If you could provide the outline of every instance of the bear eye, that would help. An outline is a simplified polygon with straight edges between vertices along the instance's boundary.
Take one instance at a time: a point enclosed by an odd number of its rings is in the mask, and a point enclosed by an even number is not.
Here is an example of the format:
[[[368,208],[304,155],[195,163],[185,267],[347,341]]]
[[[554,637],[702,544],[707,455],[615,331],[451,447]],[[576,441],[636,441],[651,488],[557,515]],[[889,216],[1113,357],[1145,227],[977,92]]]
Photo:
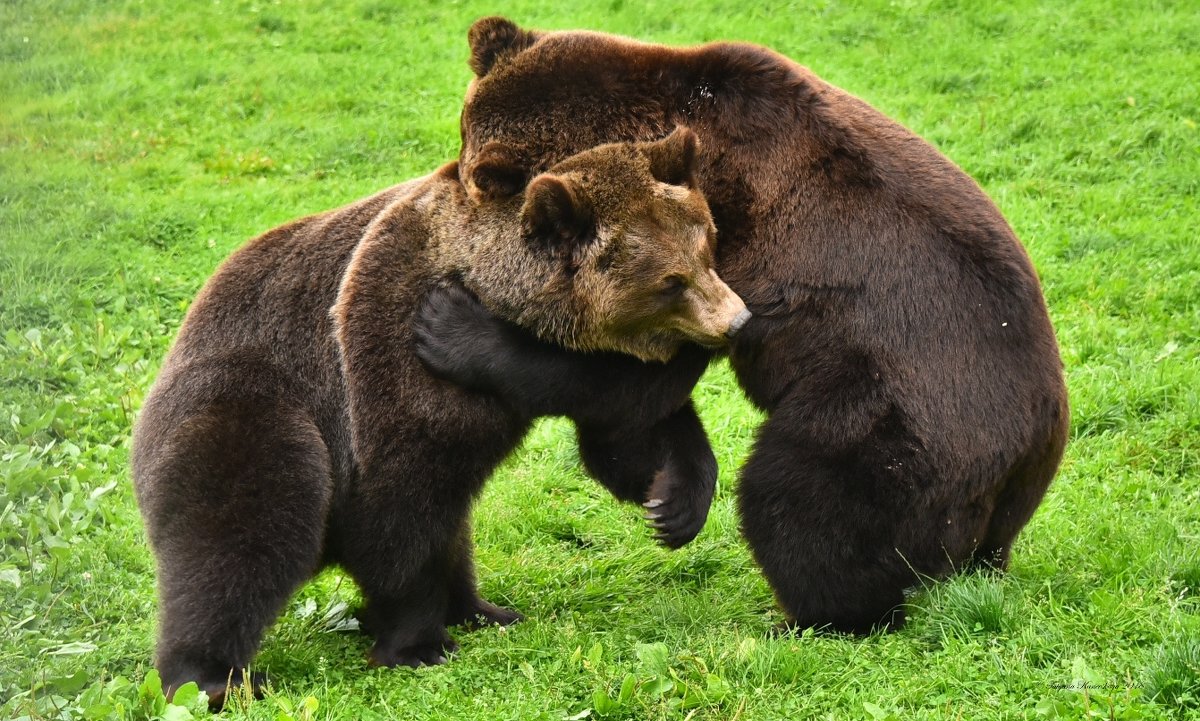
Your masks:
[[[660,287],[660,293],[664,296],[675,296],[681,293],[687,286],[686,278],[680,275],[671,275],[664,279]]]

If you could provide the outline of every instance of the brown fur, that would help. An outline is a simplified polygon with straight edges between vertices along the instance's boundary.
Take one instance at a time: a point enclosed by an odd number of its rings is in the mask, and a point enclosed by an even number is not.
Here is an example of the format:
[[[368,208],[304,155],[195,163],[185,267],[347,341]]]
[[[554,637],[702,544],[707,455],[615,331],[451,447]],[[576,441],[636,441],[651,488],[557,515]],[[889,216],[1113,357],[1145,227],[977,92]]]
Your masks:
[[[705,201],[690,182],[695,153],[695,136],[682,128],[661,142],[634,146],[606,146],[578,154],[531,181],[524,194],[520,212],[504,212],[491,221],[469,216],[460,205],[468,203],[460,188],[448,185],[443,188],[451,197],[424,201],[438,214],[430,240],[446,247],[437,254],[443,275],[456,274],[496,314],[533,331],[540,339],[579,351],[619,351],[647,361],[669,361],[684,340],[720,347],[733,321],[746,307],[713,272],[715,232]],[[510,171],[492,166],[483,171],[477,164],[473,178],[504,176]],[[518,234],[541,241],[515,247],[503,239]],[[465,235],[473,239],[469,245],[457,240]]]
[[[413,353],[413,311],[429,290],[458,276],[494,309],[567,346],[659,356],[689,339],[717,342],[744,306],[711,272],[712,222],[695,187],[673,186],[681,158],[694,159],[694,136],[683,130],[662,142],[594,149],[535,179],[528,197],[467,196],[455,164],[335,211],[295,221],[256,238],[228,259],[198,295],[138,419],[132,456],[135,488],[158,565],[160,616],[157,665],[169,690],[196,679],[219,706],[228,677],[250,663],[263,631],[297,587],[324,564],[339,563],[360,584],[366,601],[363,626],[376,638],[369,659],[382,666],[437,664],[454,645],[445,626],[476,619],[511,624],[519,615],[486,602],[476,593],[468,516],[470,505],[490,472],[519,442],[532,418],[492,398],[471,394],[430,376]],[[649,302],[665,274],[682,275],[704,291],[689,303]],[[650,425],[685,404],[654,410],[638,405]],[[567,193],[536,196],[544,187]],[[648,488],[652,470],[641,470]]]
[[[1005,567],[1015,537],[1039,503],[1059,464],[1067,436],[1068,410],[1059,352],[1033,267],[1001,213],[972,180],[927,143],[864,103],[774,51],[730,42],[675,49],[592,32],[528,32],[501,18],[486,18],[471,28],[473,80],[462,113],[461,177],[468,186],[480,149],[499,142],[530,175],[566,156],[599,143],[653,139],[684,123],[700,135],[699,180],[719,229],[717,270],[756,315],[730,349],[732,364],[747,395],[770,415],[741,474],[739,493],[744,534],[792,623],[856,631],[903,622],[901,590],[922,574],[936,576],[974,562]]]

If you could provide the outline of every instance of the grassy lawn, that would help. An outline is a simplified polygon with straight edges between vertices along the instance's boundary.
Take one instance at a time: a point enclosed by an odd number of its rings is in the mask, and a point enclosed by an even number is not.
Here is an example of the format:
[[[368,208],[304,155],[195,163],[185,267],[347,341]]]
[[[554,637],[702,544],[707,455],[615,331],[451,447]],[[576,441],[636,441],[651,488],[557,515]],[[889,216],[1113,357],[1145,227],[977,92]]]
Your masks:
[[[597,29],[675,44],[734,38],[769,45],[869,101],[929,139],[980,181],[1022,237],[1039,269],[1063,350],[1073,405],[1073,434],[1059,478],[1018,544],[1008,576],[958,578],[915,593],[907,629],[864,639],[767,636],[780,614],[737,531],[732,488],[760,418],[741,397],[726,366],[714,366],[695,393],[723,470],[712,516],[696,542],[674,554],[654,546],[633,508],[618,506],[581,473],[569,425],[543,421],[491,482],[475,514],[481,581],[487,597],[528,614],[515,628],[456,633],[463,650],[447,665],[431,669],[368,670],[366,638],[353,631],[354,584],[329,571],[305,588],[270,632],[256,664],[275,679],[267,699],[231,704],[224,717],[259,719],[933,719],[1200,719],[1200,129],[1200,10],[1194,2],[877,0],[859,3],[814,0],[786,8],[767,3],[609,2],[595,9],[527,0],[441,3],[206,0],[202,2],[7,0],[0,5],[0,718],[187,719],[187,707],[166,707],[150,673],[155,611],[153,567],[129,483],[128,448],[132,421],[192,297],[218,262],[246,239],[287,219],[333,207],[429,170],[457,154],[457,117],[467,80],[465,32],[472,19],[500,11],[529,27]]]

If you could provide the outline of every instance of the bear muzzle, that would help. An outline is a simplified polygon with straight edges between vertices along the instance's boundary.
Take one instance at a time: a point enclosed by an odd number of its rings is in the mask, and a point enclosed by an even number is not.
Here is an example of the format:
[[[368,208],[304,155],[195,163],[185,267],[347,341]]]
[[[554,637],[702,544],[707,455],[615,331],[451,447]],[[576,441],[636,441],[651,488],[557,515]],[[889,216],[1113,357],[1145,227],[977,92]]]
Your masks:
[[[724,334],[726,339],[732,340],[751,318],[752,314],[748,309],[743,308],[731,321]]]

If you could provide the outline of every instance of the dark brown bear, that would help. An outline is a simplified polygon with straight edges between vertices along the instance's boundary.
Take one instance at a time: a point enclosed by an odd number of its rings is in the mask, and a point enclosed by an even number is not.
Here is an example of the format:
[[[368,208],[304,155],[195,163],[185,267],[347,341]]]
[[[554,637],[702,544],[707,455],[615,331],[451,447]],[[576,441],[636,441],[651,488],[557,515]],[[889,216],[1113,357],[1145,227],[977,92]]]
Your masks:
[[[903,623],[902,591],[923,576],[940,576],[965,566],[1006,567],[1014,539],[1033,513],[1057,469],[1067,437],[1068,410],[1060,357],[1037,278],[1023,248],[997,209],[972,180],[926,142],[857,99],[769,49],[731,42],[676,49],[592,32],[529,32],[502,18],[486,18],[470,28],[472,80],[461,119],[463,183],[489,143],[505,143],[530,174],[570,154],[600,143],[653,139],[684,123],[700,136],[699,180],[720,231],[716,269],[755,314],[729,354],[742,388],[769,416],[741,473],[739,501],[743,533],[792,625],[858,632]],[[436,370],[536,411],[585,382],[587,367],[570,371],[567,358],[535,387],[522,373],[527,347],[513,346],[505,363],[492,346],[485,364],[443,326],[431,331],[454,362]],[[652,391],[663,378],[662,370],[627,364],[623,384]]]
[[[492,309],[520,321],[557,345],[664,359],[686,340],[716,345],[745,321],[745,305],[712,273],[714,229],[704,201],[690,180],[696,137],[683,130],[660,142],[602,147],[569,159],[533,180],[523,195],[467,197],[455,164],[351,205],[284,225],[248,243],[222,266],[197,297],[138,419],[133,452],[133,478],[158,568],[160,619],[156,665],[168,690],[195,679],[219,706],[232,673],[234,683],[251,660],[264,630],[298,586],[325,564],[338,563],[360,584],[365,599],[364,626],[375,638],[370,661],[383,666],[440,663],[454,644],[445,627],[478,619],[506,625],[520,616],[482,600],[475,589],[469,508],[491,471],[520,441],[532,417],[493,398],[471,395],[428,374],[413,353],[413,311],[432,287],[458,277]],[[599,475],[620,497],[646,502],[651,488],[670,510],[659,522],[663,542],[674,547],[695,536],[711,498],[716,466],[694,410],[679,404],[704,368],[704,355],[689,351],[692,358],[666,408],[616,391],[604,411],[584,407],[576,419],[602,427],[603,413],[649,428],[671,416],[657,433],[680,446],[659,448],[656,468],[607,465]],[[474,165],[473,186],[501,186],[514,176],[503,147],[492,145],[490,160]]]

